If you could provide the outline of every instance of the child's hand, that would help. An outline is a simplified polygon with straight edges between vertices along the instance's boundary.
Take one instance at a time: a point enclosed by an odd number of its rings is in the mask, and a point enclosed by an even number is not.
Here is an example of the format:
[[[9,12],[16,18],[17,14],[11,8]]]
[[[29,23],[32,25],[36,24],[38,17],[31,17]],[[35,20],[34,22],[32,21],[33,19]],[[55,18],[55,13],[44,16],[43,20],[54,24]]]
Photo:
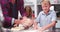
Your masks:
[[[45,31],[43,30],[42,27],[38,27],[38,31],[41,32]]]

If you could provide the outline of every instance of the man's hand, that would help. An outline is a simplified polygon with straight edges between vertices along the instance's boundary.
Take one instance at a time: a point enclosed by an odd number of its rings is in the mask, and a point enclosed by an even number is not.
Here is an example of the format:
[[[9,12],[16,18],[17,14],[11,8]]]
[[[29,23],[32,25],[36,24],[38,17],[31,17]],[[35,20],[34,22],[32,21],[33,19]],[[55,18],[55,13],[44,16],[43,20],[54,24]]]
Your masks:
[[[15,19],[14,24],[15,24],[19,25],[22,21],[18,19]]]
[[[18,26],[18,25],[23,23],[23,21],[19,19],[15,19],[14,23],[14,27]]]

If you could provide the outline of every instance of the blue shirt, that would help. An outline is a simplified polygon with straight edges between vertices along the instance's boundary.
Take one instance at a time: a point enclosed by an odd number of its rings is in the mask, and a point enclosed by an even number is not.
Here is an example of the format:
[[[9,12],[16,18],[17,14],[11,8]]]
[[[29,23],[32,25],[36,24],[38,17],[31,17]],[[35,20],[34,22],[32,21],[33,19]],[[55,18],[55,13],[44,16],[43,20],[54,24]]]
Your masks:
[[[49,24],[53,21],[56,21],[56,12],[51,10],[47,13],[49,14],[45,14],[44,11],[41,11],[36,19],[36,20],[39,24],[40,28],[41,27],[45,26]],[[53,27],[49,28],[49,29],[53,29],[51,28]]]

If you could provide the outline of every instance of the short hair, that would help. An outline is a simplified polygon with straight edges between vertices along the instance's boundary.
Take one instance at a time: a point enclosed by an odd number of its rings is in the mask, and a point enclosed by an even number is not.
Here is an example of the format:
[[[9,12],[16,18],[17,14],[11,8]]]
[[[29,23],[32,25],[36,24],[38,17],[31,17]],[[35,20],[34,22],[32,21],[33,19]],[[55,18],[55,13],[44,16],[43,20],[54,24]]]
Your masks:
[[[41,3],[45,1],[49,3],[50,6],[51,4],[49,0],[42,0]]]

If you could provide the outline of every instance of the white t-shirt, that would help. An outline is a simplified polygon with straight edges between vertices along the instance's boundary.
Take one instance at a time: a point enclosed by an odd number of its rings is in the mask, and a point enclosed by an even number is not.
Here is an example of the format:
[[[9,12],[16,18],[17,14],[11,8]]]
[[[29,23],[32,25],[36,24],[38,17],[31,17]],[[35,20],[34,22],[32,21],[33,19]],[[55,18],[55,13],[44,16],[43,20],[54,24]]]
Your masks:
[[[4,19],[1,7],[1,4],[0,6],[0,20],[3,21]]]

